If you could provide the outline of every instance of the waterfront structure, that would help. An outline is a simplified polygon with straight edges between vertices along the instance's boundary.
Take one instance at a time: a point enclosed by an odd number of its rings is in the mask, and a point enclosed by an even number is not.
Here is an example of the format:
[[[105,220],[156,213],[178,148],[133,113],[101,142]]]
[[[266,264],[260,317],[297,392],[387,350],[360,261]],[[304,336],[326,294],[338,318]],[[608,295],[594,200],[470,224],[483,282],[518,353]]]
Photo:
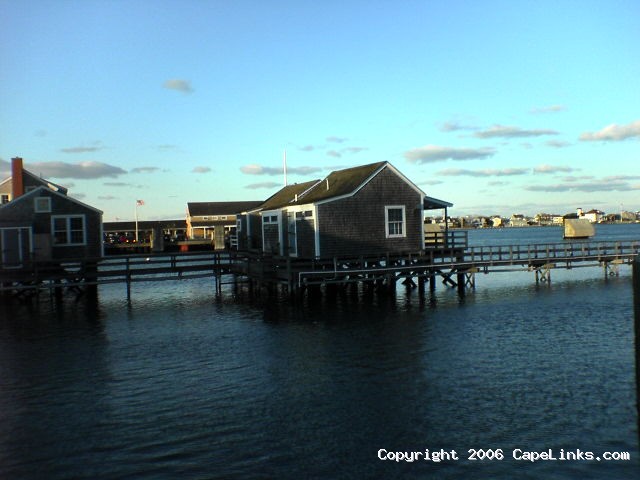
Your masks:
[[[239,223],[239,245],[257,248],[261,253],[296,258],[313,258],[385,253],[418,252],[425,249],[423,225],[425,209],[447,209],[451,203],[427,197],[424,192],[388,162],[378,162],[332,172],[324,179],[286,186],[254,210],[244,212]]]
[[[66,259],[91,258],[101,257],[103,253],[102,211],[69,197],[65,188],[39,178],[23,169],[21,158],[14,158],[12,162],[11,188],[6,188],[7,179],[1,184],[5,187],[3,195],[10,195],[9,200],[0,206],[0,263],[3,268],[18,268],[30,266],[34,261],[62,261]]]
[[[261,201],[233,201],[229,202],[188,202],[187,207],[186,223],[187,237],[194,240],[210,240],[214,248],[218,250],[230,247],[231,238],[235,236],[237,215],[241,212],[256,207],[262,203]]]

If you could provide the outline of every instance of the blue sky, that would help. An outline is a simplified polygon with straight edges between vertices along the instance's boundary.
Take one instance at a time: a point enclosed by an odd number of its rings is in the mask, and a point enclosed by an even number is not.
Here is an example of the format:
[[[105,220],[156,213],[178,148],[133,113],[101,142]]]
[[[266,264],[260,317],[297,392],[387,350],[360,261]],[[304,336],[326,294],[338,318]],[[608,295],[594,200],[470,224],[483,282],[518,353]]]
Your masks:
[[[146,201],[138,210],[142,219],[183,218],[187,201],[263,200],[282,186],[282,156],[286,149],[289,184],[323,177],[334,169],[388,160],[428,194],[454,203],[451,214],[567,213],[578,207],[614,212],[640,209],[640,2],[630,1],[321,1],[190,1],[0,0],[0,178],[7,175],[10,158],[21,155],[28,170],[69,187],[70,194],[104,211],[104,220],[133,219],[136,199]]]

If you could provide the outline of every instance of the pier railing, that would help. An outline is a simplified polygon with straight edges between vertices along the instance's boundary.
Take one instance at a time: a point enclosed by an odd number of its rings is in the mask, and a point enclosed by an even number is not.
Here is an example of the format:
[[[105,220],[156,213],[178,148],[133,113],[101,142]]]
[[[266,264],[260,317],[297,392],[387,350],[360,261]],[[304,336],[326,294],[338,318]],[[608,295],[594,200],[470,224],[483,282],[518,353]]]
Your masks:
[[[468,232],[465,230],[449,230],[451,231],[431,232],[425,232],[424,236],[425,246],[426,249],[450,248],[460,249],[464,249],[468,247]]]

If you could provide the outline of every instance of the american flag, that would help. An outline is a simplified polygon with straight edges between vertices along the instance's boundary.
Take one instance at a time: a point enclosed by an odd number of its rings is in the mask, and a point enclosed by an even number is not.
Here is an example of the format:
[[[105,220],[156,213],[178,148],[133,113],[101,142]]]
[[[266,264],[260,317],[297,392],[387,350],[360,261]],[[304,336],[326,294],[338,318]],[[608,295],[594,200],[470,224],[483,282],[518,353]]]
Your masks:
[[[142,200],[137,200],[136,203],[137,206],[142,206],[144,205],[144,201]]]

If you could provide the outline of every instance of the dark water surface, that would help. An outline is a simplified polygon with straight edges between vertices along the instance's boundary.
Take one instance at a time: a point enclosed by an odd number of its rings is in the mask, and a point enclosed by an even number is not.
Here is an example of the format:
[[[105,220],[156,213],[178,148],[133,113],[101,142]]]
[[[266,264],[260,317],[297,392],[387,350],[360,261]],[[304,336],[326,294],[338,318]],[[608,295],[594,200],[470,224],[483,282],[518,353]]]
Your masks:
[[[619,277],[605,278],[599,267],[552,272],[552,284],[536,286],[532,272],[477,275],[476,290],[459,299],[455,291],[442,286],[424,298],[399,286],[396,297],[363,294],[327,296],[294,304],[277,299],[254,301],[227,291],[216,301],[210,280],[135,284],[129,306],[122,285],[100,287],[98,299],[68,296],[59,303],[45,294],[31,304],[0,299],[0,479],[313,478],[550,478],[637,478],[640,472],[635,386],[631,268],[624,266]],[[629,452],[632,461],[518,461],[512,458],[513,450],[563,452]],[[460,460],[401,462],[379,460],[378,451],[456,451]],[[504,460],[467,461],[469,449],[502,449]],[[472,232],[480,242],[487,235],[520,235],[521,228],[509,233]]]

